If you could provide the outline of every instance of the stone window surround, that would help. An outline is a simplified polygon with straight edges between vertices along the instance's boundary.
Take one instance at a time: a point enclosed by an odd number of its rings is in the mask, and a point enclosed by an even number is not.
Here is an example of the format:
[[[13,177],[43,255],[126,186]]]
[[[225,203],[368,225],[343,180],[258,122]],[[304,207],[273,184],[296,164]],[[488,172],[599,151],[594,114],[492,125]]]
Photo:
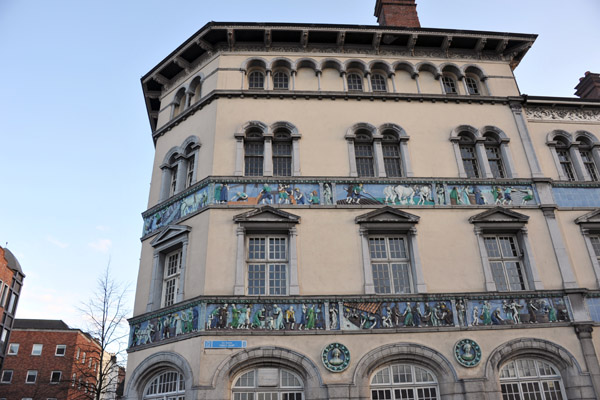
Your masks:
[[[287,296],[299,295],[298,264],[297,241],[297,231],[296,224],[300,222],[300,217],[294,215],[283,211],[274,209],[269,206],[265,206],[246,213],[234,216],[234,221],[239,225],[236,231],[237,239],[237,244],[234,295],[247,296],[246,290],[247,286],[246,278],[247,276],[247,248],[246,244],[248,235],[257,234],[276,234],[288,236],[288,257]],[[261,214],[270,214],[269,218],[261,218]]]
[[[183,356],[173,352],[166,352],[162,351],[151,355],[143,360],[134,370],[130,375],[127,381],[127,386],[125,389],[125,398],[137,399],[141,399],[146,385],[156,376],[166,370],[171,369],[183,375],[186,389],[185,396],[185,400],[189,400],[196,399],[196,394],[193,390],[193,379],[194,375],[188,362]]]
[[[186,188],[187,180],[188,166],[189,160],[194,159],[194,168],[192,180],[193,185],[197,180],[197,173],[199,162],[199,151],[201,144],[197,136],[193,135],[185,139],[183,143],[179,146],[171,148],[164,157],[163,162],[159,167],[162,171],[161,186],[159,198],[159,203],[170,197],[173,166],[177,166],[176,186],[173,195],[179,193]],[[189,146],[191,152],[187,154],[185,153]],[[171,162],[172,159],[176,159],[174,163]]]
[[[580,217],[575,220],[575,223],[579,225],[581,230],[592,265],[596,278],[596,283],[600,288],[600,260],[594,249],[591,240],[591,236],[600,236],[600,218],[596,219],[597,216],[600,215],[600,210],[595,210]]]
[[[493,179],[493,175],[489,163],[485,147],[485,135],[492,134],[496,136],[500,145],[500,149],[502,160],[504,166],[506,178],[518,178],[509,144],[510,140],[504,132],[495,126],[485,126],[479,130],[472,126],[468,125],[461,125],[452,130],[450,137],[457,163],[459,178],[468,178],[465,170],[460,150],[460,138],[459,134],[466,132],[470,134],[475,142],[475,148],[480,170],[480,178],[487,179]]]
[[[485,212],[476,215],[469,218],[469,222],[474,225],[474,232],[476,236],[485,279],[485,290],[496,293],[497,289],[493,276],[484,240],[484,235],[512,234],[516,236],[518,245],[522,253],[522,262],[527,284],[526,290],[545,290],[538,272],[533,255],[533,251],[528,236],[528,231],[526,225],[529,217],[500,207],[496,207]],[[494,220],[492,219],[486,220],[486,217],[496,213],[502,213],[513,218],[509,219]],[[509,291],[505,293],[516,293],[513,291]]]
[[[395,124],[389,123],[382,124],[378,128],[368,123],[360,123],[355,124],[348,129],[345,138],[347,142],[350,174],[351,177],[358,177],[354,144],[356,137],[356,132],[360,130],[365,130],[370,133],[373,141],[373,149],[375,177],[386,177],[385,167],[382,146],[383,132],[389,130],[394,131],[397,135],[399,142],[402,169],[403,177],[414,177],[411,165],[410,156],[408,149],[408,143],[409,137],[406,133],[403,128]]]
[[[559,180],[563,180],[567,181],[568,177],[564,174],[556,149],[559,144],[557,138],[560,138],[567,142],[572,165],[576,176],[576,180],[583,181],[593,181],[585,167],[579,151],[579,147],[581,143],[578,139],[584,136],[592,145],[591,153],[597,169],[600,167],[600,141],[591,133],[584,131],[577,131],[573,135],[563,130],[555,130],[547,134],[546,144],[549,148],[558,173]]]
[[[364,283],[364,294],[377,294],[375,291],[372,268],[372,261],[370,255],[369,236],[374,235],[406,235],[410,267],[412,278],[412,293],[427,293],[427,287],[425,281],[416,237],[417,233],[416,225],[420,219],[419,217],[388,206],[376,210],[362,215],[355,218],[355,222],[360,226],[359,231],[361,242]],[[381,219],[381,216],[386,214],[390,214],[396,216],[393,218],[385,217]]]
[[[272,144],[274,136],[274,132],[280,129],[285,129],[290,133],[292,141],[292,176],[301,176],[300,166],[299,143],[301,135],[295,125],[285,121],[277,121],[269,126],[263,122],[257,121],[249,121],[243,125],[234,135],[236,142],[236,150],[235,167],[234,176],[243,176],[245,172],[244,169],[244,143],[247,131],[252,128],[256,128],[261,131],[264,139],[263,168],[263,176],[273,176],[273,159]]]
[[[170,111],[169,121],[181,114],[192,105],[191,100],[193,97],[197,95],[195,102],[197,102],[201,96],[202,84],[204,80],[204,73],[200,73],[192,77],[189,85],[185,85],[178,90],[174,96],[172,101],[169,105]]]
[[[150,283],[150,287],[146,311],[154,311],[161,307],[163,291],[164,271],[166,267],[166,255],[181,247],[181,266],[178,289],[175,298],[175,303],[181,302],[184,298],[185,279],[187,260],[187,254],[189,239],[189,232],[191,232],[191,227],[183,225],[170,225],[150,243],[154,250],[152,275]]]

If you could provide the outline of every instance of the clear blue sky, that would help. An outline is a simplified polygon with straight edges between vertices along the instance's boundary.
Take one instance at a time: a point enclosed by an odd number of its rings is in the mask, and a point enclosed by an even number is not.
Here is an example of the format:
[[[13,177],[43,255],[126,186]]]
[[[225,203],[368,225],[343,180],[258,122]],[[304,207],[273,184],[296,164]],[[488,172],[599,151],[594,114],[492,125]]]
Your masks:
[[[153,146],[139,79],[174,49],[209,21],[300,22],[375,25],[374,0],[228,1],[87,0],[0,0],[0,116],[0,165],[2,173],[2,195],[0,201],[0,243],[9,247],[19,259],[27,277],[17,314],[18,318],[41,318],[62,319],[73,327],[84,327],[76,306],[93,292],[96,278],[110,260],[115,278],[135,286],[140,252],[141,213],[146,207],[153,156]],[[598,51],[600,4],[599,0],[419,0],[418,10],[422,26],[540,34],[539,38],[515,72],[522,92],[532,95],[573,96],[574,87],[587,69],[600,73],[600,55]]]

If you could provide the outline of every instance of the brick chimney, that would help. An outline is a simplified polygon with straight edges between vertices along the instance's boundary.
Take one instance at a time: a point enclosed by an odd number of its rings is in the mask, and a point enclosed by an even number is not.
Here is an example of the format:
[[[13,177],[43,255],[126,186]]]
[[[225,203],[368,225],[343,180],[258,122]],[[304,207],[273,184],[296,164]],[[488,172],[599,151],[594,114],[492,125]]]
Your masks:
[[[596,73],[590,73],[588,70],[580,80],[579,84],[575,87],[576,91],[575,94],[583,99],[600,100],[600,74]]]
[[[420,28],[420,24],[416,8],[416,0],[377,0],[375,7],[375,15],[380,26],[392,26],[405,27]]]

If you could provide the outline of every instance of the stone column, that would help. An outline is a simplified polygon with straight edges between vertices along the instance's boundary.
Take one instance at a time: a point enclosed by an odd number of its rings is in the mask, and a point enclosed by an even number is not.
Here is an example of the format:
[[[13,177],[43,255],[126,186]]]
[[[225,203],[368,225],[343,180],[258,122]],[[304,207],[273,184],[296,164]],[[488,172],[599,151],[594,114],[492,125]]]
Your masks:
[[[236,145],[236,152],[235,167],[234,176],[243,176],[244,147],[244,133],[235,133]]]
[[[427,293],[427,288],[423,273],[419,250],[416,240],[417,240],[417,229],[413,227],[408,232],[409,239],[408,242],[410,249],[410,255],[414,261],[412,262],[414,281],[414,288],[416,293]]]
[[[512,103],[510,106],[516,125],[518,131],[524,148],[527,160],[528,161],[533,178],[539,178],[543,176],[539,162],[537,158],[533,144],[529,133],[521,104],[517,103]]]
[[[291,71],[291,90],[295,90],[295,81],[296,71]]]
[[[289,230],[289,260],[290,274],[289,295],[299,295],[298,265],[297,250],[297,229],[294,227]]]
[[[572,162],[573,165],[579,180],[590,181],[592,180],[589,174],[583,164],[583,159],[582,161],[581,155],[578,144],[573,143],[569,148],[569,151]]]
[[[485,286],[486,291],[494,292],[497,290],[496,286],[491,269],[485,245],[482,228],[478,227],[474,227],[474,231],[478,241],[478,245],[480,253],[480,256],[484,272]]]
[[[270,89],[271,71],[269,70],[266,71],[265,84],[265,90],[270,90]]]
[[[490,168],[484,143],[485,139],[477,139],[476,146],[477,158],[479,162],[481,169],[482,174],[481,178],[489,178],[487,179],[494,178]]]
[[[343,83],[343,91],[346,92],[347,92],[346,77],[346,72],[344,71],[339,75],[341,75]]]
[[[528,238],[528,232],[527,227],[521,227],[520,233],[522,248],[524,254],[524,258],[523,262],[527,264],[528,277],[529,283],[529,289],[538,290],[544,290],[544,286],[539,275],[533,255],[533,251],[530,242]]]
[[[263,176],[273,176],[273,170],[272,147],[272,136],[264,136],[264,143],[263,166]]]
[[[367,80],[367,84],[368,92],[372,92],[372,85],[370,77],[371,74],[368,72],[366,72],[363,78]]]
[[[244,273],[246,265],[245,260],[245,229],[241,226],[236,229],[237,241],[237,250],[236,263],[235,278],[234,295],[238,295],[241,296],[245,295],[245,278]]]
[[[292,138],[292,168],[293,166],[292,176],[300,176],[301,174],[300,166],[299,145],[299,138]]]
[[[322,71],[317,71],[316,73],[317,77],[318,87],[318,91],[321,91],[321,79]]]
[[[413,177],[414,175],[412,168],[412,164],[410,159],[410,155],[408,149],[408,136],[400,136],[400,149],[401,161],[403,170],[402,172],[405,177]]]
[[[161,185],[161,189],[159,199],[161,202],[165,200],[169,197],[170,193],[171,175],[172,174],[171,169],[166,166],[162,167],[161,166],[162,172]]]
[[[557,261],[563,282],[563,288],[566,289],[577,288],[578,286],[567,250],[557,221],[556,220],[554,206],[542,208],[542,209],[548,228]]]
[[[352,177],[356,177],[358,176],[356,164],[355,152],[354,145],[354,141],[350,139],[347,139],[348,151],[349,162],[350,170],[350,176]]]
[[[397,93],[397,91],[395,83],[395,73],[390,73],[388,78],[391,80],[392,85],[393,93]]]
[[[154,253],[153,262],[152,277],[150,283],[150,288],[146,310],[148,312],[152,311],[160,307],[160,297],[162,289],[162,274],[160,270],[160,255],[159,251]],[[158,298],[158,305],[155,304]]]
[[[176,302],[180,302],[184,300],[185,286],[186,265],[187,261],[187,256],[188,240],[182,241],[181,266],[180,276],[179,279],[178,292],[176,295]]]
[[[375,135],[373,139],[374,159],[376,167],[376,176],[381,177],[386,177],[386,174],[384,161],[382,147],[382,139],[381,135]]]
[[[362,256],[364,275],[364,290],[365,294],[374,294],[375,292],[371,264],[369,247],[368,238],[368,231],[365,229],[360,229],[360,233],[362,252]]]
[[[576,324],[574,328],[581,345],[585,361],[595,393],[595,398],[600,398],[600,366],[594,344],[592,338],[593,326],[590,324]]]
[[[178,193],[185,189],[187,169],[187,164],[183,158],[179,158],[177,165],[176,187],[175,188],[174,194]]]

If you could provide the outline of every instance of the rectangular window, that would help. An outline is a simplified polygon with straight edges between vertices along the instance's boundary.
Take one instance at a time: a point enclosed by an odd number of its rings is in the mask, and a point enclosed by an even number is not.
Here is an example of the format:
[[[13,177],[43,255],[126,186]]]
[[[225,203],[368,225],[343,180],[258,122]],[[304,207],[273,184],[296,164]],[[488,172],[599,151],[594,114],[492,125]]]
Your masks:
[[[273,174],[276,176],[292,176],[292,144],[289,142],[274,142],[272,146],[273,158]]]
[[[399,145],[396,143],[382,143],[382,149],[384,160],[385,171],[387,177],[402,177],[401,162],[401,155]]]
[[[245,141],[245,176],[263,176],[263,163],[264,145],[262,139],[259,141]]]
[[[486,146],[485,148],[489,164],[492,174],[494,178],[506,178],[503,165],[501,155],[500,149],[498,147]]]
[[[401,293],[412,293],[412,282],[410,260],[407,248],[406,237],[369,237],[369,246],[375,292],[378,294]]]
[[[64,356],[66,352],[66,345],[57,345],[56,348],[55,352],[55,356]]]
[[[15,343],[11,343],[9,346],[7,355],[17,355],[18,353],[19,348],[19,344]]]
[[[75,359],[78,360],[80,356],[80,350],[81,352],[80,348],[77,348]]]
[[[86,356],[86,352],[83,352],[82,357],[81,363],[84,364],[85,364]]]
[[[248,237],[248,282],[248,295],[287,295],[288,269],[288,251],[287,238],[278,236]]]
[[[52,371],[51,373],[50,382],[51,384],[55,384],[60,383],[62,375],[62,372],[60,371]]]
[[[469,178],[479,178],[479,169],[474,146],[468,145],[460,145],[460,151],[464,166],[465,172]]]
[[[28,373],[27,374],[25,383],[29,384],[33,384],[36,382],[37,378],[37,370],[30,370],[26,372]]]
[[[176,191],[177,185],[178,166],[176,165],[174,165],[171,169],[171,179],[170,196],[174,195]]]
[[[195,166],[195,156],[193,156],[187,159],[187,170],[186,187],[190,187],[193,183],[194,172]]]
[[[358,176],[363,177],[374,177],[375,175],[374,171],[373,156],[373,147],[372,143],[355,143],[354,147],[355,151],[356,165]]]
[[[465,81],[469,95],[479,95],[480,93],[479,88],[477,82],[477,80],[471,77],[464,77]]]
[[[569,181],[575,181],[575,175],[568,150],[556,149],[556,152],[558,156],[560,164],[564,174]]]
[[[457,94],[457,90],[456,83],[453,78],[447,76],[443,76],[445,77],[442,77],[442,81],[445,93],[446,94]]]
[[[516,237],[507,235],[496,235],[492,236],[484,236],[484,241],[492,274],[498,291],[509,291],[526,290],[527,285],[525,275],[523,268],[522,255],[518,246]]]
[[[581,157],[584,165],[592,181],[598,181],[598,172],[592,156],[592,152],[585,150],[580,150]]]
[[[0,307],[6,307],[6,304],[9,293],[10,292],[9,287],[7,284],[4,284],[4,286],[1,299],[0,300]]]
[[[182,259],[182,250],[177,250],[177,251],[167,254],[165,263],[164,272],[163,295],[163,299],[162,306],[165,307],[169,306],[175,303],[177,291],[178,290]]]
[[[32,352],[31,355],[33,355],[38,356],[42,354],[43,345],[41,344],[34,344],[32,348]]]
[[[74,372],[72,376],[71,387],[75,387],[76,382],[77,378],[77,374],[75,373]]]
[[[13,371],[11,370],[4,370],[2,374],[2,376],[0,380],[0,383],[11,383],[13,375]]]

